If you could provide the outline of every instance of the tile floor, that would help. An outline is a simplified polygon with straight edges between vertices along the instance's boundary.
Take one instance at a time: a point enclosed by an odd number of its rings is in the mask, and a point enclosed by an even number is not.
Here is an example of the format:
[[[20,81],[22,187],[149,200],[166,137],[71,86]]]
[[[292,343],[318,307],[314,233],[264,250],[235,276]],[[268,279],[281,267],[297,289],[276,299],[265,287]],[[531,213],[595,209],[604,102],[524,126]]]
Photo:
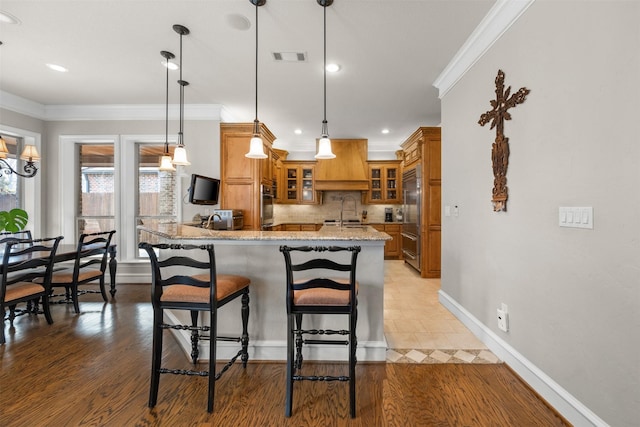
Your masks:
[[[402,261],[386,260],[385,265],[384,317],[384,328],[388,346],[387,355],[387,362],[424,363],[499,363],[499,359],[438,301],[438,292],[440,288],[440,279],[423,279],[417,272]]]

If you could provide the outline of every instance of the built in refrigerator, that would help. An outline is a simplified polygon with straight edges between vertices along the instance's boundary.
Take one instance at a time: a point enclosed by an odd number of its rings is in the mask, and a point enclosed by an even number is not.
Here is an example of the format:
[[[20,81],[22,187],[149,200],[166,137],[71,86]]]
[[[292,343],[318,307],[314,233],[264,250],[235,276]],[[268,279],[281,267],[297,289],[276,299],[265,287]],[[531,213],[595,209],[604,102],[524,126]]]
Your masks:
[[[420,260],[421,256],[421,231],[420,227],[421,205],[421,166],[419,165],[414,168],[403,172],[403,213],[404,213],[401,236],[403,257],[406,262],[420,272],[421,270],[421,264]]]

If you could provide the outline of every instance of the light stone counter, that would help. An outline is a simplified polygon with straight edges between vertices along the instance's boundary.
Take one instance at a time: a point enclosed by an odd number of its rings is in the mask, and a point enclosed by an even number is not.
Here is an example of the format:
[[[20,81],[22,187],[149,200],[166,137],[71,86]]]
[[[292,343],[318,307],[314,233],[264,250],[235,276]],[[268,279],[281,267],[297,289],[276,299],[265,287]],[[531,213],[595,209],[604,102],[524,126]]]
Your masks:
[[[162,224],[154,226],[140,226],[143,241],[174,243],[215,243],[217,273],[224,274],[239,274],[251,277],[249,330],[250,340],[250,360],[286,360],[286,338],[285,271],[284,257],[279,250],[280,245],[298,246],[309,245],[337,246],[356,245],[362,248],[358,258],[357,279],[360,284],[358,300],[358,346],[357,357],[359,361],[384,361],[386,357],[386,341],[384,337],[383,322],[384,245],[390,236],[371,227],[343,228],[336,226],[325,226],[319,231],[286,232],[282,231],[219,231],[178,224]],[[218,334],[232,336],[240,333],[240,301],[233,301],[218,312]],[[310,360],[347,360],[347,346],[309,346],[304,357]],[[346,329],[347,316],[318,316],[306,315],[304,322],[305,328]],[[218,342],[218,359],[224,359],[236,353],[236,344]],[[189,323],[189,314],[178,311],[167,313],[168,321]],[[177,337],[187,356],[190,352],[190,341],[188,332],[180,331]],[[208,346],[200,344],[201,358],[208,359]],[[200,322],[209,320],[203,317]]]

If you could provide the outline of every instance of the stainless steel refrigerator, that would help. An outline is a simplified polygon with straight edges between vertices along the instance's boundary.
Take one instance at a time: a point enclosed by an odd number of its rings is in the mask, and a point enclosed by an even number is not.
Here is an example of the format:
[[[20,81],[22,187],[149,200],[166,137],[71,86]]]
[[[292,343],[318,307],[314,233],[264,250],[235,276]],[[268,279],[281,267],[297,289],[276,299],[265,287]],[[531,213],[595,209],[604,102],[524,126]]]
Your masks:
[[[422,195],[421,188],[421,167],[419,164],[416,168],[403,172],[403,212],[404,214],[402,228],[402,249],[404,261],[420,272],[421,270],[421,229],[420,225],[421,221],[421,199]]]

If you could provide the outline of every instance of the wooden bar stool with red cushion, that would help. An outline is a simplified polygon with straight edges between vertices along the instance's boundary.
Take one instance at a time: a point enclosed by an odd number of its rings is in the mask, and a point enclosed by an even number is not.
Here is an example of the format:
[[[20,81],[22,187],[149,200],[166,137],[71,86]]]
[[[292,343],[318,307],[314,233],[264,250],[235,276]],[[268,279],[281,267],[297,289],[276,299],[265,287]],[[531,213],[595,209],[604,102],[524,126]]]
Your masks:
[[[356,357],[357,339],[356,332],[358,283],[356,279],[357,256],[361,249],[359,246],[341,247],[306,246],[296,247],[280,246],[285,259],[287,295],[286,299],[287,313],[287,356],[285,416],[290,418],[292,411],[294,381],[349,381],[350,414],[353,419],[356,415],[355,393],[356,381]],[[332,376],[302,375],[303,344],[349,345],[348,364],[348,375]],[[348,328],[339,330],[311,329],[302,329],[303,314],[318,315],[346,315],[348,319]],[[305,339],[304,335],[314,335],[327,336],[336,334],[348,338],[341,340],[317,339]],[[321,252],[325,257],[318,258]],[[329,273],[334,277],[325,277]]]
[[[214,405],[215,383],[230,366],[240,357],[245,368],[248,361],[248,346],[249,292],[250,278],[238,275],[218,275],[216,269],[214,245],[156,244],[140,243],[139,247],[147,251],[150,259],[152,271],[152,285],[151,298],[154,311],[152,363],[149,403],[148,407],[154,407],[157,403],[160,375],[165,373],[185,375],[208,376],[208,412],[212,412]],[[178,369],[169,369],[162,367],[162,349],[163,333],[164,329],[190,330],[193,348],[192,355],[193,364],[197,363],[198,355],[197,346],[202,332],[209,332],[209,365],[207,371],[201,371]],[[217,335],[217,313],[219,308],[239,297],[241,298],[241,310],[242,332],[241,337],[223,337]],[[216,341],[231,341],[240,343],[242,348],[233,356],[220,371],[216,373]],[[164,323],[164,310],[188,310],[191,315],[191,325],[170,324]],[[208,312],[210,320],[208,325],[198,326],[198,316],[199,312]]]

